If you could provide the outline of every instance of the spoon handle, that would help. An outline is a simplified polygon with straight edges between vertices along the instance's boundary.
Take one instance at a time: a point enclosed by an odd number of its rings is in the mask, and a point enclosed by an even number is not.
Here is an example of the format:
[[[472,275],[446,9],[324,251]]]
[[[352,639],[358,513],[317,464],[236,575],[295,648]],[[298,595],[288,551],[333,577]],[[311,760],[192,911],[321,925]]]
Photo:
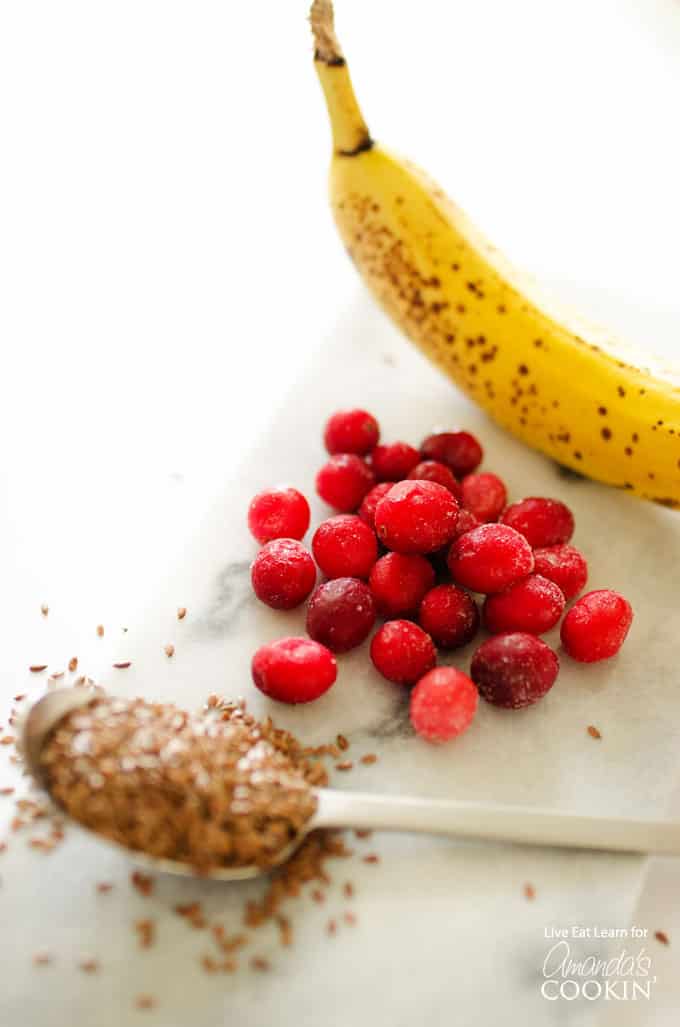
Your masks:
[[[318,807],[313,823],[314,827],[335,827],[427,833],[535,845],[670,855],[680,855],[680,822],[658,821],[557,813],[537,808],[488,804],[452,800],[424,799],[366,794],[321,789],[317,791]]]

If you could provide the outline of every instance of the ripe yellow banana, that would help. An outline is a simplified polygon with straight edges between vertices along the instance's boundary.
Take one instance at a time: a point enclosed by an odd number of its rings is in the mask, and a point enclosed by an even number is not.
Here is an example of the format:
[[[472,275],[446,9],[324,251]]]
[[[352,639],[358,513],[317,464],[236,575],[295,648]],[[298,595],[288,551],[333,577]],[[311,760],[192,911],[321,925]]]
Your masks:
[[[334,32],[331,0],[315,0],[310,14],[315,43],[315,65],[328,106],[334,146],[330,177],[331,202],[337,226],[352,259],[379,302],[416,345],[497,421],[522,440],[574,470],[674,508],[680,508],[680,374],[652,367],[646,353],[640,361],[631,349],[554,308],[490,246],[459,209],[417,167],[389,153],[372,140],[354,94],[348,70]]]

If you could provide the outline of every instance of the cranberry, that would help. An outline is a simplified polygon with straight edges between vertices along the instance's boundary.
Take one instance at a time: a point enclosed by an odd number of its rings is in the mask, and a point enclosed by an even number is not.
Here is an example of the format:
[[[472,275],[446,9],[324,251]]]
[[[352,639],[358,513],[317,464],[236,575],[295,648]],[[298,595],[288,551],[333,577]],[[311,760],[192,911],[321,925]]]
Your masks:
[[[420,459],[420,455],[415,448],[404,442],[396,442],[391,444],[375,446],[370,458],[372,468],[378,481],[387,481],[396,482],[405,478]]]
[[[376,482],[373,473],[364,460],[354,454],[336,454],[321,468],[316,477],[316,489],[319,496],[330,505],[341,512],[352,512],[358,508],[367,493]]]
[[[567,544],[563,544],[534,550],[535,566],[535,571],[559,586],[567,600],[577,595],[586,585],[588,574],[587,562],[581,553],[575,548]]]
[[[500,592],[533,571],[534,562],[533,552],[525,538],[509,526],[494,524],[484,524],[465,533],[454,541],[449,552],[448,565],[452,576],[456,582],[474,591],[485,593]]]
[[[302,539],[308,529],[310,521],[310,509],[306,498],[297,489],[280,487],[265,490],[257,494],[251,502],[248,511],[248,526],[251,533],[258,542],[265,543],[277,538]]]
[[[485,641],[474,654],[471,666],[471,676],[483,698],[496,706],[515,709],[528,706],[542,698],[554,684],[559,670],[559,661],[556,653],[545,643],[534,635],[520,632],[499,634]]]
[[[558,622],[564,610],[565,600],[563,593],[556,584],[537,574],[532,574],[516,583],[501,593],[488,596],[484,602],[483,613],[485,625],[493,633],[513,631],[526,632],[539,635],[553,628]]]
[[[619,651],[629,631],[634,616],[630,603],[621,595],[611,590],[606,589],[589,592],[577,601],[564,619],[561,630],[561,639],[566,652],[577,661],[589,663],[612,657]]]
[[[462,505],[476,516],[479,521],[484,522],[496,521],[502,512],[507,502],[507,492],[504,484],[499,477],[491,473],[480,473],[466,476],[461,482],[462,498]]]
[[[358,516],[373,529],[375,529],[375,511],[378,503],[391,488],[393,484],[392,482],[383,482],[374,486],[367,494],[361,504],[358,511]]]
[[[356,515],[338,515],[324,521],[317,529],[312,539],[312,551],[321,571],[329,578],[350,577],[367,578],[378,556],[378,548],[376,536],[369,526]]]
[[[334,656],[326,647],[306,638],[284,638],[259,648],[253,656],[251,669],[253,680],[257,688],[272,699],[289,703],[302,703],[314,700],[328,690],[336,680],[337,664]]]
[[[474,471],[482,461],[483,453],[482,448],[476,438],[468,432],[460,431],[433,434],[427,437],[421,445],[421,453],[424,458],[443,462],[450,468],[457,477],[462,477]]]
[[[414,554],[410,555],[393,552],[381,557],[374,565],[369,576],[369,586],[376,602],[379,613],[386,617],[398,617],[416,611],[421,600],[427,591],[434,584],[435,574],[431,565],[425,557]]]
[[[462,507],[458,511],[456,523],[456,533],[455,538],[479,526],[481,522],[478,519],[474,514]]]
[[[452,584],[441,584],[427,592],[420,605],[418,619],[421,626],[433,639],[438,646],[447,649],[454,649],[466,645],[477,633],[480,619],[477,605],[468,593]]]
[[[352,577],[342,577],[324,583],[317,587],[310,600],[307,612],[306,627],[310,637],[336,652],[345,652],[361,644],[367,637],[375,622],[375,603],[370,590],[364,582]]]
[[[462,493],[460,485],[449,468],[444,464],[440,462],[432,460],[428,460],[419,462],[411,471],[407,477],[412,480],[426,480],[435,482],[446,488],[460,501]]]
[[[471,679],[464,673],[452,667],[439,667],[428,672],[417,683],[410,696],[410,718],[415,731],[423,738],[432,743],[441,743],[454,738],[464,732],[470,725],[476,712],[478,703],[478,691]]]
[[[509,525],[526,537],[532,548],[547,547],[568,542],[574,533],[574,518],[568,507],[560,501],[546,498],[530,497],[507,507],[500,519],[502,523]]]
[[[426,553],[435,551],[454,537],[458,504],[451,493],[441,485],[426,481],[402,481],[394,486],[378,504],[375,515],[376,531],[380,539],[388,548],[405,553]]]
[[[398,684],[411,685],[436,665],[436,651],[431,638],[418,625],[406,620],[392,620],[383,625],[372,639],[370,650],[371,659],[376,668],[385,678]]]
[[[377,445],[380,433],[378,423],[370,413],[360,409],[337,412],[331,416],[325,427],[324,434],[324,443],[329,454],[348,453],[362,456],[367,454]]]
[[[316,579],[316,568],[309,552],[300,542],[290,539],[275,539],[265,545],[257,555],[251,566],[251,584],[256,595],[262,602],[275,609],[291,609],[301,604],[313,589]]]

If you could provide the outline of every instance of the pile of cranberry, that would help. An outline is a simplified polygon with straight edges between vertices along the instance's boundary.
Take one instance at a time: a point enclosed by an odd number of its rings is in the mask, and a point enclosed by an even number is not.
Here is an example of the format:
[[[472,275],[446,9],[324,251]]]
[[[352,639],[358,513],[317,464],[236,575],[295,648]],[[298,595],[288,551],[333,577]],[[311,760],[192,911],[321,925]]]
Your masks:
[[[306,625],[310,638],[285,638],[259,648],[252,661],[254,684],[271,698],[292,703],[309,702],[324,693],[337,679],[336,654],[363,644],[379,617],[384,621],[371,640],[370,657],[377,670],[391,682],[411,687],[410,714],[415,731],[431,742],[445,741],[465,731],[475,715],[479,696],[497,706],[516,709],[535,703],[553,686],[560,668],[557,653],[538,637],[558,624],[566,606],[587,584],[587,564],[582,554],[570,544],[575,521],[568,507],[558,500],[532,497],[508,505],[505,484],[496,474],[476,471],[484,455],[477,439],[463,430],[429,435],[418,450],[406,443],[380,444],[377,419],[361,409],[335,413],[325,426],[324,441],[330,458],[316,476],[317,493],[339,513],[322,522],[313,535],[310,552],[300,541],[310,525],[310,508],[303,494],[292,488],[269,489],[255,496],[247,513],[250,531],[263,546],[252,565],[252,586],[258,598],[274,609],[293,609],[309,598]],[[619,651],[632,622],[632,606],[615,591],[597,590],[578,598],[561,623],[562,648],[576,661],[593,662],[611,657]],[[471,659],[470,676],[450,666],[436,667],[437,649],[454,650],[472,641],[482,621],[491,637],[481,643]],[[473,593],[483,594],[481,615]],[[327,580],[317,586],[317,566]]]

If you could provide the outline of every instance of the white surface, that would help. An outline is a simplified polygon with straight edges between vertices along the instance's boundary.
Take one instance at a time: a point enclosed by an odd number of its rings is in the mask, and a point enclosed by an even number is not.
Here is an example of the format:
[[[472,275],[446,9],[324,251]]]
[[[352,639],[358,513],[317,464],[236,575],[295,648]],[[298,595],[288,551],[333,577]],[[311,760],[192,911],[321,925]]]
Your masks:
[[[405,391],[423,374],[453,414],[457,400],[370,307],[334,236],[325,200],[326,123],[310,63],[304,4],[241,5],[237,16],[221,4],[38,4],[0,8],[0,127],[4,156],[0,170],[0,336],[5,351],[0,386],[1,470],[2,696],[22,691],[28,663],[63,664],[76,652],[87,670],[133,654],[139,665],[125,687],[182,695],[182,680],[203,697],[210,674],[222,676],[219,639],[168,666],[156,654],[164,641],[181,641],[173,610],[198,596],[219,563],[242,544],[240,503],[251,487],[271,477],[266,445],[213,516],[213,540],[201,565],[187,568],[180,554],[202,515],[224,489],[314,350],[347,352],[379,359],[383,344],[398,355],[394,386],[382,375],[341,389],[338,378],[326,379],[331,406],[370,398],[391,436],[405,431]],[[420,4],[346,1],[337,13],[339,26],[374,135],[419,159],[517,261],[644,342],[677,339],[678,138],[680,8],[674,2],[549,5],[534,3]],[[465,862],[466,890],[450,894],[451,849],[415,847],[431,860],[431,887],[396,906],[389,899],[410,878],[411,851],[364,878],[361,945],[342,940],[332,960],[309,915],[305,972],[284,972],[262,990],[274,1009],[314,1009],[316,977],[347,1021],[361,1022],[395,971],[389,939],[417,913],[430,946],[433,976],[417,979],[399,1005],[405,1023],[426,997],[449,1023],[451,999],[494,991],[527,1020],[545,1015],[532,990],[545,949],[540,933],[549,915],[625,923],[639,879],[637,863],[574,861],[488,850]],[[185,945],[197,943],[173,925],[149,964],[136,959],[125,904],[97,913],[90,882],[115,871],[99,850],[73,850],[42,860],[19,843],[2,858],[0,904],[12,933],[2,943],[5,1020],[43,1027],[70,1015],[76,1023],[126,1022],[130,995],[176,976]],[[589,770],[558,747],[545,783],[557,801],[609,801],[619,773],[628,772],[619,808],[662,808],[674,782],[662,760],[674,742],[673,677],[637,661],[632,646],[626,663],[640,676],[638,748],[625,747],[629,722],[609,706],[607,749],[585,749],[588,760],[616,750],[621,762]],[[678,526],[665,515],[619,497],[604,499],[623,535],[600,569],[603,583],[646,544],[678,546]],[[225,1019],[257,1023],[263,1011],[244,984],[235,1010],[223,981],[205,980],[192,966],[158,1013],[158,1023],[182,1022],[199,997],[214,1024],[222,1001]],[[309,477],[318,458],[316,396],[303,391],[287,434]],[[89,980],[71,968],[76,954],[100,946],[121,1002],[96,1015],[107,980]],[[49,943],[48,925],[63,952],[63,973],[37,977],[29,953]],[[588,706],[627,691],[618,673],[606,692],[587,691],[584,709],[566,708],[580,731]],[[656,582],[640,576],[649,627],[668,562],[659,564]],[[518,963],[507,933],[519,919],[536,947]],[[533,879],[548,899],[529,908],[518,892],[524,879]],[[414,432],[428,429],[430,413],[417,393],[411,402]],[[511,776],[500,782],[507,798],[531,799],[531,789]],[[672,912],[668,872],[649,914]],[[350,995],[338,967],[344,959],[365,984]],[[233,679],[243,681],[250,641],[241,638]],[[281,621],[253,620],[253,638],[280,632]],[[656,1023],[649,1008],[627,1006],[630,1023]],[[670,988],[675,953],[654,952]],[[462,766],[457,786],[475,789],[472,762]],[[517,495],[534,480],[513,469],[509,477]],[[591,534],[594,506],[580,512],[583,537]],[[657,629],[670,637],[674,595]],[[649,711],[646,672],[662,706]],[[386,784],[401,785],[394,766],[385,758]],[[377,46],[389,17],[389,48]],[[103,643],[93,632],[99,621],[108,625]],[[43,600],[52,606],[47,622],[38,613]],[[399,773],[418,769],[399,757]]]

